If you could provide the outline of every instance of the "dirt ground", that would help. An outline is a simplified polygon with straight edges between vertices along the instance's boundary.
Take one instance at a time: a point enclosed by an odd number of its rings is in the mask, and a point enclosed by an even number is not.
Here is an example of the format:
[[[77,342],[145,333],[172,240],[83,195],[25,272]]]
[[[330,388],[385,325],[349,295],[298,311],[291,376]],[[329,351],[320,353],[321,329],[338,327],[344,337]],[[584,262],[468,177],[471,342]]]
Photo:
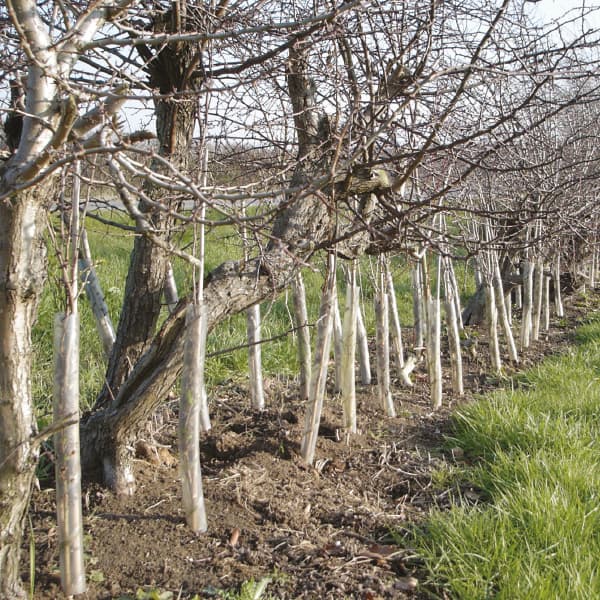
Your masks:
[[[245,382],[231,382],[212,393],[213,431],[202,440],[202,466],[209,525],[208,533],[196,537],[186,527],[181,506],[176,449],[176,403],[166,407],[153,421],[146,440],[139,445],[136,463],[137,493],[131,498],[118,498],[96,484],[84,485],[85,551],[90,590],[82,598],[151,598],[140,590],[173,591],[173,598],[220,598],[225,590],[238,590],[245,580],[270,578],[264,597],[287,599],[393,599],[430,597],[423,588],[419,560],[410,547],[410,530],[424,518],[432,506],[448,506],[452,494],[434,485],[434,472],[457,458],[443,449],[444,434],[449,428],[448,416],[460,403],[446,395],[444,408],[434,413],[430,411],[425,367],[422,363],[414,374],[414,389],[405,389],[394,379],[393,394],[398,416],[386,419],[378,403],[375,386],[358,387],[359,434],[347,440],[341,429],[341,408],[338,398],[330,392],[324,411],[314,467],[306,467],[298,457],[305,409],[298,399],[295,381],[266,380],[268,409],[261,413],[251,411]],[[47,480],[33,496],[30,514],[35,551],[35,599],[60,598],[53,482]],[[554,323],[549,334],[529,351],[523,362],[526,367],[567,344],[576,321],[585,313],[586,306],[571,306],[569,318]],[[472,396],[502,383],[486,375],[485,345],[481,342],[478,357],[465,361],[466,403]],[[23,552],[23,578],[27,581],[30,568],[28,539]]]

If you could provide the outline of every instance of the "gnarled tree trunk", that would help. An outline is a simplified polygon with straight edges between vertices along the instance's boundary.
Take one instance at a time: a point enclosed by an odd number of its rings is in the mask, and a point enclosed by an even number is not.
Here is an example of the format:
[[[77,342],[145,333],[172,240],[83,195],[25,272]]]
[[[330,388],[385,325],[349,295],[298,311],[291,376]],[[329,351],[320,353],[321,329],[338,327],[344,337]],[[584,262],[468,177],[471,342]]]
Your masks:
[[[49,190],[45,186],[31,189],[14,196],[7,202],[0,203],[0,598],[17,598],[25,595],[19,584],[19,563],[22,534],[37,457],[37,448],[31,441],[36,428],[33,412],[30,372],[32,351],[31,330],[46,276],[46,252],[43,236],[45,225],[45,208],[38,200],[47,196]]]
[[[335,228],[331,203],[357,193],[362,194],[381,193],[390,189],[391,183],[385,170],[371,170],[351,178],[343,191],[327,187],[314,193],[302,190],[291,197],[273,225],[271,241],[260,257],[246,261],[227,261],[209,274],[204,283],[204,299],[209,317],[208,331],[229,315],[235,314],[289,286],[296,272],[314,254],[314,248],[331,243]],[[183,342],[184,318],[186,303],[181,301],[118,390],[112,403],[94,412],[82,426],[82,459],[85,469],[102,468],[106,482],[121,493],[134,493],[131,465],[131,447],[142,425],[167,395],[180,373]],[[320,149],[319,115],[311,91],[315,87],[305,73],[306,65],[301,52],[293,48],[288,73],[288,82],[299,141],[299,167],[293,177],[293,187],[310,186],[316,175],[327,173],[326,160]],[[365,238],[352,249],[358,253],[363,252],[369,240]],[[368,227],[369,219],[361,214],[360,227],[363,231]]]

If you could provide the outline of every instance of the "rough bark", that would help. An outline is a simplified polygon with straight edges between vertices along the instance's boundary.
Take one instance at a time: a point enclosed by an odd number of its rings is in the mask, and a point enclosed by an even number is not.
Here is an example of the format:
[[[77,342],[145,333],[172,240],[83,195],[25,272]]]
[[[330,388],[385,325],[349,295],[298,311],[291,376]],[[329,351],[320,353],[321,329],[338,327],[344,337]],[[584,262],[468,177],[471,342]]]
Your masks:
[[[32,349],[31,333],[41,292],[46,278],[46,250],[43,238],[45,226],[45,208],[38,199],[48,196],[48,187],[38,187],[14,196],[7,202],[0,203],[0,598],[17,598],[24,595],[19,580],[19,565],[23,528],[37,456],[37,448],[31,442],[31,436],[35,433],[30,374]]]
[[[313,193],[311,187],[315,174],[322,173],[327,159],[321,152],[318,127],[314,128],[314,102],[305,97],[298,99],[294,95],[308,96],[313,86],[303,72],[302,58],[292,53],[288,75],[288,84],[294,105],[296,129],[312,132],[299,147],[299,157],[311,157],[303,160],[294,175],[294,185],[305,185],[306,189],[289,198],[285,208],[274,222],[270,243],[260,257],[249,260],[224,262],[207,276],[204,283],[204,300],[209,317],[208,331],[228,316],[240,312],[289,286],[298,269],[313,256],[315,248],[331,244],[335,213],[333,203],[355,193],[382,193],[389,191],[391,184],[387,173],[380,170],[364,172],[342,191],[330,186]],[[92,413],[82,427],[82,462],[86,470],[101,469],[106,483],[120,493],[133,493],[134,487],[131,477],[131,447],[147,419],[161,403],[175,383],[181,370],[183,343],[184,314],[188,300],[182,300],[149,345],[117,392],[113,401]],[[364,252],[367,239],[355,248],[358,253]]]
[[[156,329],[162,306],[163,293],[170,266],[168,253],[145,236],[140,234],[135,240],[125,287],[124,300],[114,343],[107,370],[105,385],[97,401],[97,407],[107,406],[118,393],[120,386],[129,375],[133,366],[148,348]],[[190,76],[197,71],[189,68],[196,62],[196,51],[193,44],[165,44],[154,56],[147,54],[150,86],[161,91],[155,102],[156,128],[160,155],[168,158],[173,166],[185,172],[192,152],[192,142],[197,110],[196,98],[182,96],[174,100],[173,96],[194,88],[198,82],[198,75]],[[139,208],[148,215],[147,219],[160,237],[168,238],[170,218],[163,212],[149,207],[142,201]],[[155,31],[175,32],[180,23],[174,23],[172,11],[168,11],[154,23]],[[147,185],[146,193],[158,201],[163,200],[161,190]],[[159,173],[163,169],[162,163],[155,161],[151,168]],[[141,47],[140,51],[150,53],[147,48]]]
[[[486,310],[484,282],[482,282],[476,289],[475,293],[473,294],[462,312],[462,319],[463,325],[477,325],[483,323],[485,319]],[[506,293],[510,293],[511,289],[516,289],[521,283],[522,278],[519,274],[507,273],[502,273],[502,286]]]

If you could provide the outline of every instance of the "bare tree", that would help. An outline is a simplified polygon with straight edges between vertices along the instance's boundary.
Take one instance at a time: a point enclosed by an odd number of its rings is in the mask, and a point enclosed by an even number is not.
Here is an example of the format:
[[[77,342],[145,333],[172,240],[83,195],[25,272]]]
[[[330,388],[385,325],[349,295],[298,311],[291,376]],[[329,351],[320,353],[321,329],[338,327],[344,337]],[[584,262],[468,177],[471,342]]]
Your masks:
[[[40,437],[35,430],[30,382],[31,329],[46,276],[44,235],[55,174],[75,160],[98,160],[99,172],[90,185],[117,186],[120,201],[131,220],[114,224],[137,234],[125,296],[104,389],[99,392],[97,407],[81,428],[83,467],[100,469],[119,493],[133,493],[130,449],[143,424],[178,379],[182,364],[185,317],[191,297],[184,297],[158,330],[168,262],[179,256],[197,267],[197,261],[177,234],[192,222],[213,226],[242,224],[234,206],[242,199],[257,209],[243,221],[253,245],[246,261],[228,256],[203,281],[209,332],[222,320],[286,289],[298,271],[321,250],[335,249],[341,258],[411,248],[431,238],[431,213],[453,209],[490,212],[467,201],[461,190],[472,174],[502,171],[497,157],[538,131],[543,122],[576,104],[591,103],[596,96],[594,32],[560,38],[528,26],[521,2],[363,2],[279,1],[161,2],[117,1],[110,4],[66,1],[39,4],[31,0],[10,0],[0,9],[3,107],[6,150],[0,170],[0,545],[0,596],[23,596],[18,576],[19,548]],[[561,207],[563,230],[583,215],[587,227],[592,222],[591,183],[596,157],[588,155],[585,181],[564,169],[562,189],[582,191],[573,207],[546,193],[533,218],[545,218],[548,202]],[[114,118],[126,100],[135,98],[155,111],[158,145],[142,144]],[[207,108],[200,127],[218,160],[235,157],[237,167],[221,175],[215,159],[212,180],[204,182],[190,163],[199,102]],[[417,166],[424,173],[418,193],[399,195],[400,188],[412,189]],[[434,171],[454,156],[452,172],[440,182]],[[575,255],[577,235],[564,242],[568,256]],[[514,197],[503,215],[519,215]],[[202,219],[198,208],[204,204],[214,210]],[[550,103],[547,89],[558,89]]]

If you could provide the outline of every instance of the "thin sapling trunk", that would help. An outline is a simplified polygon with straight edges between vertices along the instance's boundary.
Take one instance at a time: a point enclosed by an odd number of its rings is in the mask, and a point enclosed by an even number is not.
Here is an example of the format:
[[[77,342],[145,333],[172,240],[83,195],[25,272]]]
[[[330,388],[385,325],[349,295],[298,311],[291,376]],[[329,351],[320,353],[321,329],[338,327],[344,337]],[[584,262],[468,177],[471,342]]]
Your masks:
[[[370,385],[372,380],[371,366],[370,359],[367,332],[362,311],[359,304],[357,315],[357,339],[358,349],[359,371],[361,383],[364,385]]]
[[[79,352],[78,267],[80,181],[80,163],[76,162],[73,169],[72,186],[72,200],[70,226],[70,252],[64,282],[67,299],[67,311],[56,316],[54,326],[54,390],[53,417],[56,424],[65,424],[54,436],[56,487],[57,521],[61,586],[66,597],[86,592],[85,569],[83,555],[83,527],[81,493],[81,472],[79,430]]]
[[[301,400],[307,400],[309,396],[309,391],[311,375],[311,340],[310,331],[308,323],[308,313],[306,303],[306,294],[303,280],[300,270],[294,276],[292,283],[292,295],[294,311],[294,321],[297,332],[298,354],[300,367],[299,382],[299,392]]]
[[[424,304],[423,297],[423,275],[420,261],[417,261],[414,265],[412,272],[413,309],[414,321],[414,329],[415,339],[414,348],[415,352],[422,352],[424,341],[424,327],[423,308]]]
[[[83,526],[81,496],[81,475],[79,445],[79,317],[77,311],[66,314],[60,314],[56,316],[54,327],[54,423],[66,423],[54,437],[56,480],[57,525],[59,544],[59,559],[62,590],[66,596],[81,594],[86,591],[86,583],[83,550]]]
[[[427,359],[431,392],[431,405],[434,410],[439,409],[442,405],[442,377],[440,340],[441,334],[440,293],[440,263],[441,257],[438,257],[438,272],[437,291],[434,298],[431,293],[426,266],[426,257],[423,255],[422,264],[423,282],[425,286],[426,316],[426,343]]]
[[[84,288],[93,313],[96,325],[102,344],[105,355],[107,359],[109,358],[115,341],[115,331],[98,277],[93,264],[87,236],[86,230],[82,228],[79,249],[79,268],[81,280],[84,284]]]
[[[179,299],[178,291],[171,262],[169,262],[166,267],[164,294],[165,302],[170,313],[174,311]]]
[[[250,390],[251,404],[254,409],[260,411],[264,410],[265,404],[262,368],[261,345],[261,320],[260,305],[256,304],[246,309],[246,315],[248,347],[249,386]],[[246,227],[241,227],[241,235],[244,248],[244,257],[247,262],[250,258],[249,253],[249,242]],[[246,215],[245,205],[242,203],[242,217]]]
[[[523,282],[522,287],[522,309],[521,332],[520,343],[521,341],[521,349],[525,349],[529,348],[530,344],[532,324],[533,306],[533,281],[534,267],[533,263],[529,261],[524,261],[522,269]]]
[[[389,353],[389,318],[388,295],[386,290],[387,284],[383,264],[384,260],[381,257],[379,261],[378,278],[378,283],[375,298],[376,336],[377,378],[378,392],[380,403],[384,410],[387,416],[394,417],[396,416],[391,390],[390,366]]]
[[[451,262],[449,257],[442,259],[443,278],[445,297],[444,301],[451,366],[451,376],[453,393],[461,397],[464,393],[462,362],[459,327],[455,299],[455,288],[452,279],[450,270]]]
[[[515,364],[519,362],[518,354],[512,330],[508,307],[506,301],[507,296],[510,300],[510,294],[505,295],[503,285],[499,264],[496,255],[494,258],[494,266],[493,283],[495,295],[497,302],[497,307],[508,349],[509,359]]]
[[[193,532],[205,532],[208,528],[202,485],[200,459],[201,404],[207,400],[204,390],[204,365],[207,330],[207,314],[203,304],[193,303],[187,308],[186,323],[186,335],[179,415],[179,437],[180,471],[182,482],[182,500],[187,524]],[[205,423],[203,428],[210,427],[210,423]]]
[[[534,307],[532,321],[532,339],[536,342],[539,338],[543,300],[544,268],[543,260],[539,259],[535,265],[534,280],[533,303]]]
[[[247,309],[246,313],[248,340],[249,347],[248,352],[249,373],[251,402],[254,409],[260,411],[264,410],[265,405],[264,390],[262,372],[261,347],[260,343],[261,339],[261,322],[260,305],[257,304]]]
[[[498,316],[496,304],[496,297],[492,280],[490,275],[486,273],[483,285],[484,286],[486,303],[486,323],[488,331],[489,348],[491,365],[495,373],[500,373],[502,368],[497,325]]]
[[[344,418],[344,427],[348,433],[357,433],[357,418],[355,384],[355,368],[357,316],[359,311],[359,289],[357,283],[357,268],[356,261],[352,261],[348,274],[347,283],[346,303],[344,313],[342,343],[341,378],[341,395]]]
[[[342,367],[343,343],[342,339],[343,337],[342,324],[337,287],[334,291],[333,306],[333,329],[334,349],[335,381],[335,392],[338,393],[341,391]]]
[[[397,366],[400,372],[404,368],[405,364],[404,352],[401,327],[393,279],[387,258],[384,263],[390,314],[391,324],[391,342],[394,356],[396,360]]]
[[[554,296],[556,316],[560,318],[564,317],[564,309],[562,301],[560,278],[560,264],[561,260],[560,252],[558,252],[555,259],[554,264],[553,276],[554,290]]]
[[[334,255],[329,255],[325,282],[322,294],[315,346],[314,361],[308,402],[301,448],[301,456],[305,463],[311,465],[314,459],[324,397],[326,388],[327,370],[330,352],[333,323],[333,302],[335,290],[335,280],[336,260]]]

